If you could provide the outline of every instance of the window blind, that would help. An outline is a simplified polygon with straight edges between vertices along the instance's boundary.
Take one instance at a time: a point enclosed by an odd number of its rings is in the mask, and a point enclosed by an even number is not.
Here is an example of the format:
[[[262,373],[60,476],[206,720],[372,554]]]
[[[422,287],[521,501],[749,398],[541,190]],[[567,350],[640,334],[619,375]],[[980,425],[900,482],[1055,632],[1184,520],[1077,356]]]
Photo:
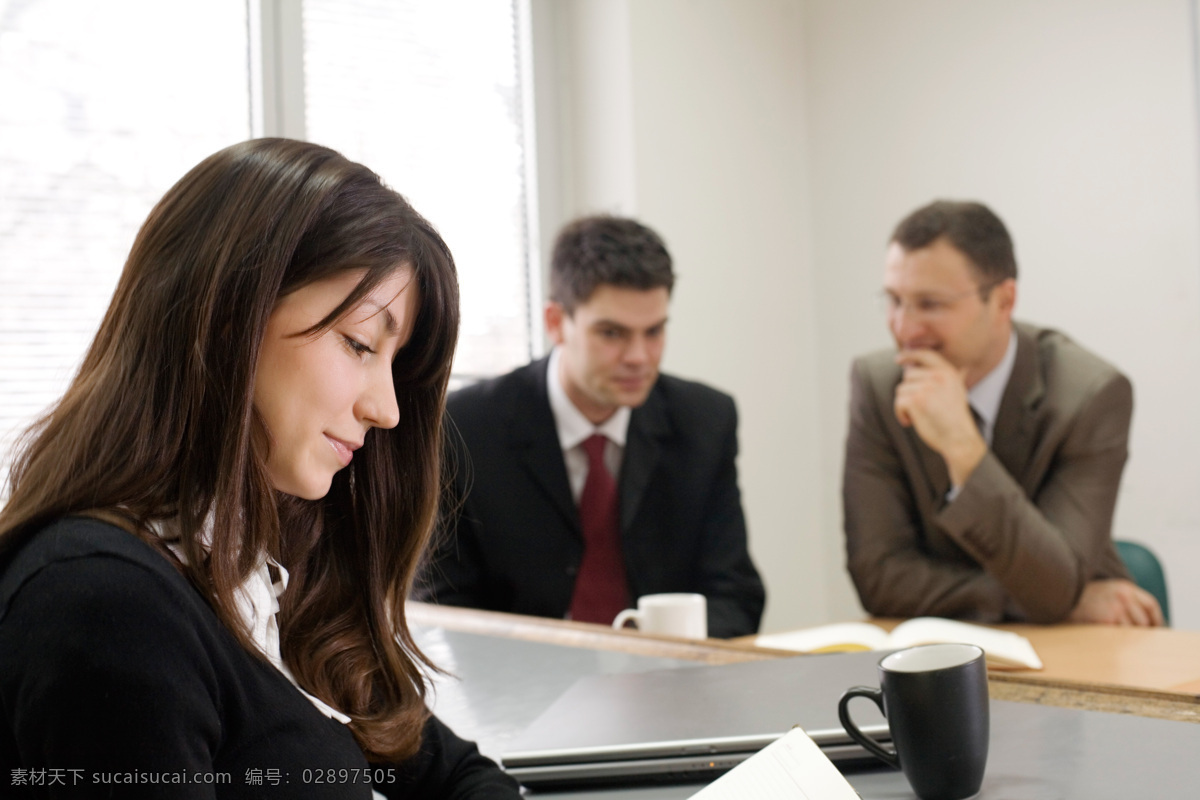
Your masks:
[[[139,226],[161,194],[204,156],[251,135],[249,5],[245,0],[126,0],[108,5],[82,0],[0,0],[0,482],[2,503],[14,438],[64,392],[97,328]],[[531,351],[530,274],[518,40],[514,6],[502,0],[303,0],[306,137],[367,164],[410,200],[442,232],[457,260],[462,296],[463,325],[455,366],[456,382],[506,371],[528,359]]]
[[[459,377],[494,375],[526,362],[530,357],[531,329],[524,148],[517,27],[513,4],[497,0],[304,0],[303,13],[307,136],[313,141],[328,145],[373,168],[438,228],[455,256],[461,289],[462,328],[454,370]]]
[[[137,229],[156,200],[188,169],[209,153],[249,135],[246,21],[244,0],[123,0],[119,3],[96,3],[91,0],[29,0],[0,3],[0,477],[5,491],[14,437],[64,392],[101,320]]]

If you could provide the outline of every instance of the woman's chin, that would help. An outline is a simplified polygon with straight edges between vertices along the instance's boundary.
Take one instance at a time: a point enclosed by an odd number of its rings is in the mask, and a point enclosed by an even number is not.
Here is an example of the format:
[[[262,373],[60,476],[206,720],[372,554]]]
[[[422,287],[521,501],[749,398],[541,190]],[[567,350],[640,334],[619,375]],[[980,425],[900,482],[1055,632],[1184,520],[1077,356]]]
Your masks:
[[[306,480],[292,480],[285,483],[276,483],[274,488],[282,493],[306,500],[320,500],[328,494],[332,484],[332,474],[323,477],[313,476]]]

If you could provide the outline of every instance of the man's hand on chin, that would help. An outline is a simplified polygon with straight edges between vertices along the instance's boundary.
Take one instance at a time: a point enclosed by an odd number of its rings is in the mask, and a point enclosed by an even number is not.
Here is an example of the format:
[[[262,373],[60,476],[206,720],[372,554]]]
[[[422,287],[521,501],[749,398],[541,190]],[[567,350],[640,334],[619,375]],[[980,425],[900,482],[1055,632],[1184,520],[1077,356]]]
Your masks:
[[[1090,581],[1086,585],[1079,601],[1065,621],[1075,623],[1093,623],[1130,626],[1163,626],[1162,612],[1155,597],[1126,579],[1103,579]]]
[[[919,350],[900,350],[895,359],[904,369],[903,377],[897,388],[894,403],[894,412],[902,425],[913,427],[922,441],[945,459],[952,484],[957,487],[963,485],[987,452],[987,446],[970,413],[967,391],[962,373],[936,351]]]

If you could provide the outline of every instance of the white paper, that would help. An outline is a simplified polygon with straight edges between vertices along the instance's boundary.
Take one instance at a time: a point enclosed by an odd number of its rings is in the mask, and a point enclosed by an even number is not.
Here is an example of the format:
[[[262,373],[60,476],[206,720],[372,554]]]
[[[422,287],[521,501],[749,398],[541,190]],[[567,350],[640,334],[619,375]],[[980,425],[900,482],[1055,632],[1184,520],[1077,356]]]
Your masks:
[[[1029,640],[1019,634],[964,622],[932,617],[921,617],[904,621],[889,634],[877,626],[862,622],[836,623],[797,631],[757,636],[755,642],[757,646],[805,652],[899,649],[922,644],[945,643],[962,643],[978,645],[984,650],[991,665],[1042,669],[1043,665]]]
[[[1015,633],[963,622],[939,618],[925,617],[912,619],[898,625],[889,635],[889,646],[899,648],[934,643],[963,643],[976,645],[983,649],[989,658],[1001,662],[1006,662],[1034,669],[1043,669],[1043,664],[1028,639]]]
[[[802,729],[797,727],[693,796],[691,800],[799,800],[862,800],[832,763]]]
[[[876,650],[888,648],[888,633],[877,626],[863,622],[846,622],[829,624],[807,629],[773,634],[757,635],[755,642],[756,646],[805,652],[814,652],[829,649],[847,650],[856,649]]]

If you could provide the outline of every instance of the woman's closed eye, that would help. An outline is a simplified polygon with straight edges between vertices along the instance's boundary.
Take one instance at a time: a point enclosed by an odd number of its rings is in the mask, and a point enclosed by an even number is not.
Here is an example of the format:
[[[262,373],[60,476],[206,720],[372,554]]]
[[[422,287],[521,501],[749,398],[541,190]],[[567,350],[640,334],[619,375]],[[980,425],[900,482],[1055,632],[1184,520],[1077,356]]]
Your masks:
[[[342,334],[343,341],[351,352],[360,357],[367,354],[374,354],[375,352],[371,347],[347,335]]]

